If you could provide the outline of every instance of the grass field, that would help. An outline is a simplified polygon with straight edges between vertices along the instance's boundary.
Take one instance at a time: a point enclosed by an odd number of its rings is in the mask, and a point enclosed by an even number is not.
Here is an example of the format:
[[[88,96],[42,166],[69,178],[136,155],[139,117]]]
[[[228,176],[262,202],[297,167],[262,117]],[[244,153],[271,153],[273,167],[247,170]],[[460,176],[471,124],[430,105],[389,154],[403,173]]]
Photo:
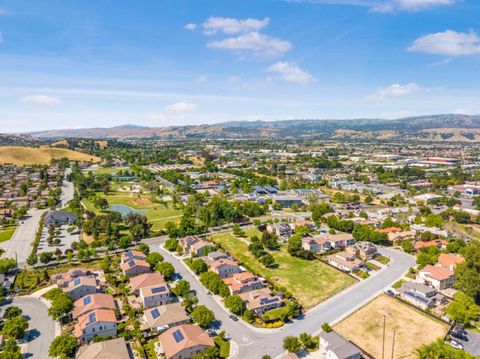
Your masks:
[[[15,232],[16,226],[10,226],[3,229],[0,229],[0,242],[2,242],[10,240]]]
[[[445,335],[448,329],[447,325],[430,317],[423,313],[393,298],[384,295],[380,295],[369,303],[335,326],[333,328],[376,358],[380,358],[382,353],[383,319],[386,314],[385,358],[391,358],[392,353],[393,331],[395,330],[395,339],[394,358],[417,358],[415,350],[424,344],[430,343]]]
[[[65,157],[73,161],[101,162],[101,158],[80,152],[66,149],[54,148],[41,148],[19,147],[0,147],[0,164],[28,165],[39,164],[49,164],[52,159],[60,159]]]
[[[166,207],[162,204],[152,202],[147,196],[141,195],[132,195],[124,193],[116,193],[114,194],[110,194],[105,197],[110,205],[115,204],[121,204],[129,206],[137,210],[146,210],[145,214],[149,221],[153,224],[152,229],[155,230],[159,230],[164,228],[167,222],[172,222],[176,223],[180,221],[182,214],[181,210],[177,210],[170,207]],[[100,213],[100,211],[95,207],[91,201],[85,200],[83,202],[87,209],[94,213]],[[98,194],[100,196],[104,196],[99,194]]]
[[[317,260],[310,261],[290,256],[284,248],[278,251],[272,252],[273,257],[278,265],[278,268],[269,269],[260,264],[249,251],[247,243],[248,239],[244,239],[236,238],[232,233],[221,233],[211,237],[212,240],[220,244],[240,261],[257,273],[263,276],[273,283],[286,287],[299,302],[307,309],[311,308],[322,301],[346,288],[354,283],[354,279],[340,272]],[[247,235],[251,235],[255,233],[247,231]]]

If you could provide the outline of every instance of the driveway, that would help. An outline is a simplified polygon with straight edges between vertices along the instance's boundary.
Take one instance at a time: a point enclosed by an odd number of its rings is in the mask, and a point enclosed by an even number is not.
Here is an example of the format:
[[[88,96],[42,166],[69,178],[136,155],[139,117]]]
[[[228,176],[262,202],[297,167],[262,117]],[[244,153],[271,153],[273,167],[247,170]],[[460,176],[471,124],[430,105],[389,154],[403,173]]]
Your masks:
[[[402,252],[391,249],[380,249],[381,254],[390,256],[391,260],[390,264],[376,275],[364,281],[358,283],[325,301],[308,311],[302,318],[290,323],[279,329],[268,331],[251,328],[240,321],[236,322],[229,319],[229,315],[215,299],[205,293],[205,289],[177,258],[163,248],[161,243],[166,238],[157,238],[149,244],[151,250],[160,252],[166,260],[172,263],[178,273],[191,284],[191,288],[196,291],[200,302],[213,311],[217,320],[219,329],[226,331],[239,346],[238,358],[258,358],[266,354],[274,358],[282,354],[283,350],[283,338],[290,335],[298,336],[301,332],[314,333],[319,333],[323,323],[327,322],[333,324],[341,320],[368,302],[393,283],[400,279],[410,267],[415,265],[415,258]]]
[[[55,337],[58,330],[55,323],[48,315],[48,309],[45,303],[36,298],[28,296],[14,298],[11,304],[3,307],[3,310],[10,305],[14,305],[19,307],[23,310],[23,314],[29,319],[29,332],[31,339],[26,344],[26,349],[24,352],[24,358],[42,359],[49,358],[48,351],[51,343]]]

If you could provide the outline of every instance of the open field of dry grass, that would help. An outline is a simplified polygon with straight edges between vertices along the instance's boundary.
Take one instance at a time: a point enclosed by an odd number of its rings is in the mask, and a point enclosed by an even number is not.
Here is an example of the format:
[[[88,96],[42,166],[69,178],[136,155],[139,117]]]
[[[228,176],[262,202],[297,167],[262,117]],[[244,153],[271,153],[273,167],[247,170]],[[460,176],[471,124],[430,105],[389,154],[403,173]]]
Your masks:
[[[386,315],[385,358],[391,358],[392,351],[393,334],[395,330],[395,345],[393,359],[417,358],[415,350],[424,344],[430,343],[445,335],[448,329],[447,325],[430,317],[423,313],[395,299],[382,294],[335,326],[334,329],[376,358],[382,357],[382,344],[384,315]]]
[[[66,157],[70,160],[75,161],[98,162],[102,160],[98,157],[80,152],[66,149],[54,148],[41,148],[19,147],[0,147],[0,164],[28,165],[39,164],[49,164],[52,159],[58,159]]]

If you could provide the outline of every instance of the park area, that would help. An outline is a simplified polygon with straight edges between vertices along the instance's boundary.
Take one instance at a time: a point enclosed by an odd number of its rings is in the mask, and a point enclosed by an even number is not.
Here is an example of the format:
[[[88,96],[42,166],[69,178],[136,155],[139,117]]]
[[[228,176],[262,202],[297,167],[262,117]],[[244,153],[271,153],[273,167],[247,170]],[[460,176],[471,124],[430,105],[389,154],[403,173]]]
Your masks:
[[[299,302],[305,309],[309,309],[335,294],[352,285],[355,281],[354,279],[317,260],[307,260],[290,256],[284,247],[277,251],[271,251],[271,253],[279,267],[275,268],[267,268],[260,263],[248,250],[249,239],[236,237],[231,233],[220,233],[210,237],[212,241],[222,245],[223,248],[228,251],[250,270],[264,277],[272,283],[286,288]],[[247,236],[260,235],[257,230],[246,231]]]
[[[385,357],[397,359],[404,358],[417,358],[416,349],[423,345],[428,344],[445,335],[448,329],[447,325],[400,301],[382,294],[338,324],[334,326],[334,329],[350,340],[375,358],[382,358],[382,343],[384,316],[385,318]],[[395,340],[393,341],[393,334],[395,330]],[[392,357],[393,342],[395,344]]]
[[[110,206],[115,205],[121,205],[123,209],[128,209],[128,207],[134,212],[145,215],[152,224],[152,229],[153,231],[164,229],[167,222],[172,222],[176,223],[180,221],[182,215],[181,211],[171,207],[171,204],[167,203],[155,203],[150,199],[148,195],[142,194],[134,194],[119,192],[115,192],[106,196],[97,192],[97,196],[106,198]],[[87,210],[100,215],[100,209],[96,208],[91,200],[85,199],[83,202]],[[125,215],[125,210],[120,212]]]

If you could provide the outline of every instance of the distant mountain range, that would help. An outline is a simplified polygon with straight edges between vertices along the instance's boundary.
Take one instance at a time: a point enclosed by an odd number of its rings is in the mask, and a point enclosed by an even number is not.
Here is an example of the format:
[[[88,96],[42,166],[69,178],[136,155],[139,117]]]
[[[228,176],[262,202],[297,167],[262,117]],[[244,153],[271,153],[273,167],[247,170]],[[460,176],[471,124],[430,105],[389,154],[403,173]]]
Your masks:
[[[113,139],[132,139],[145,138],[169,140],[186,139],[216,139],[307,138],[316,137],[354,139],[400,140],[480,142],[480,115],[442,114],[438,115],[411,117],[394,120],[377,119],[323,120],[306,119],[302,120],[289,120],[269,122],[261,121],[246,121],[228,122],[208,125],[188,126],[148,127],[129,125],[108,128],[96,128],[53,130],[27,133],[27,135],[45,139],[74,138]]]

